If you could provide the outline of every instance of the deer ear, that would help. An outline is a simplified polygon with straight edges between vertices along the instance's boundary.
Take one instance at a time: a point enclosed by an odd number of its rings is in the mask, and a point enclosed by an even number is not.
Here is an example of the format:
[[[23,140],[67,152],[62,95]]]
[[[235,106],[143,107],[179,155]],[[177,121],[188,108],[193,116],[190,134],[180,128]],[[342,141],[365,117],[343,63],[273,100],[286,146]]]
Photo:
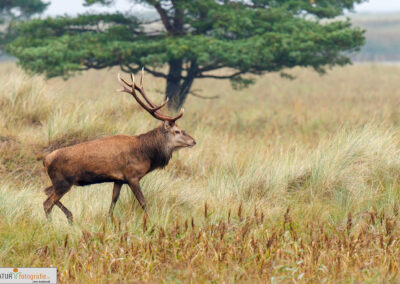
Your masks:
[[[172,126],[173,128],[174,122],[166,121],[165,121],[164,120],[163,126],[165,130],[169,130]]]

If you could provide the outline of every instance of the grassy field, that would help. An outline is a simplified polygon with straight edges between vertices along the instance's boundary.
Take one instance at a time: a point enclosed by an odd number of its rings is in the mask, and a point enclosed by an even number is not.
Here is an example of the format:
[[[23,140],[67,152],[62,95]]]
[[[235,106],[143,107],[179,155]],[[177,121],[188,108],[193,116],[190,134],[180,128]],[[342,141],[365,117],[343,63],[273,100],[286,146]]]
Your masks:
[[[221,97],[216,100],[204,100],[191,96],[185,107],[185,114],[179,124],[199,142],[196,147],[176,153],[166,169],[152,173],[143,179],[142,187],[149,204],[149,219],[144,218],[143,212],[129,190],[124,187],[112,221],[107,217],[112,191],[112,184],[74,188],[61,200],[74,213],[75,223],[72,227],[58,208],[53,209],[51,223],[45,219],[42,203],[45,199],[44,189],[50,182],[36,156],[41,152],[95,138],[119,133],[138,134],[156,127],[159,123],[139,107],[128,94],[117,93],[117,69],[88,72],[67,81],[56,79],[48,81],[26,75],[11,63],[0,64],[0,199],[0,266],[21,267],[57,266],[60,283],[92,283],[144,281],[201,282],[265,281],[272,282],[399,282],[400,278],[400,235],[399,216],[400,194],[400,66],[363,65],[334,69],[322,78],[310,70],[298,69],[291,71],[298,78],[293,81],[280,78],[276,73],[263,76],[250,88],[238,91],[231,89],[229,82],[210,80],[197,81],[194,87],[204,95]],[[145,86],[156,101],[161,102],[164,82],[149,76],[145,77]]]

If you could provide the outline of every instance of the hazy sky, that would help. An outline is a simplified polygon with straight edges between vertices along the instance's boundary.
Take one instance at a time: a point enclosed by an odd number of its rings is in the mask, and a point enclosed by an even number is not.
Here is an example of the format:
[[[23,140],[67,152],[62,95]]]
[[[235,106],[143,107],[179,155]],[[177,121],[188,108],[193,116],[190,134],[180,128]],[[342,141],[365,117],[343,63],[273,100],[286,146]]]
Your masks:
[[[131,9],[132,5],[128,0],[116,0],[116,4],[110,8],[106,8],[96,5],[89,8],[82,6],[83,0],[50,0],[51,4],[47,10],[45,14],[48,15],[64,15],[62,14],[76,15],[77,13],[81,13],[91,11],[98,11],[109,12],[118,10],[121,11],[125,11]],[[356,7],[356,12],[366,12],[370,13],[379,12],[379,13],[386,12],[393,12],[397,11],[400,12],[400,0],[369,0],[369,1]],[[139,11],[144,9],[139,6],[137,6],[133,9],[137,9]]]

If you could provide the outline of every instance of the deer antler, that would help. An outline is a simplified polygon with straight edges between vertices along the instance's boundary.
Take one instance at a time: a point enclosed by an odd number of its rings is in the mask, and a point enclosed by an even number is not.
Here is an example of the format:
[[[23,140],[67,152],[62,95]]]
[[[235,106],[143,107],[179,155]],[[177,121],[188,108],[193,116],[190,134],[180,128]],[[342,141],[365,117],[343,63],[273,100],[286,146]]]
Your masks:
[[[183,116],[184,110],[182,108],[178,115],[174,117],[168,116],[159,112],[160,109],[165,106],[168,102],[168,98],[160,105],[158,106],[151,102],[145,93],[143,86],[144,69],[142,69],[140,81],[140,87],[135,84],[134,80],[134,76],[132,73],[130,74],[132,83],[129,83],[122,78],[118,72],[118,79],[123,89],[119,91],[128,93],[132,95],[142,108],[143,108],[148,112],[154,117],[159,120],[165,121],[174,122]],[[139,91],[139,92],[147,103],[147,106],[137,95],[135,90]]]

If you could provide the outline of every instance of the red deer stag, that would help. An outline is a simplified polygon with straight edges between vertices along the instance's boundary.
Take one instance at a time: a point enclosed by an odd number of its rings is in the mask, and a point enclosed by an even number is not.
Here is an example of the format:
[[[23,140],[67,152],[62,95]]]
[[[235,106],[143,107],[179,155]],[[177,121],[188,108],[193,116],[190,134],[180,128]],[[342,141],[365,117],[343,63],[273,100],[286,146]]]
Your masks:
[[[48,197],[43,204],[46,217],[48,217],[54,205],[58,206],[65,214],[68,220],[72,223],[73,219],[72,214],[60,201],[64,194],[68,192],[73,185],[82,186],[107,182],[114,182],[111,205],[108,213],[112,215],[114,207],[118,199],[123,184],[128,184],[133,193],[143,209],[146,210],[146,202],[139,184],[140,180],[148,173],[158,168],[163,168],[168,164],[173,152],[181,148],[194,146],[197,142],[174,123],[183,116],[183,108],[176,117],[171,117],[161,113],[160,109],[165,106],[168,100],[158,106],[151,102],[145,93],[143,86],[143,69],[140,81],[140,87],[135,84],[133,74],[131,74],[131,84],[118,76],[119,81],[123,88],[119,91],[131,94],[141,107],[157,119],[163,122],[160,126],[146,133],[137,136],[119,135],[103,138],[55,150],[44,157],[43,163],[53,185],[44,190]],[[136,90],[140,93],[144,101],[138,97]]]

